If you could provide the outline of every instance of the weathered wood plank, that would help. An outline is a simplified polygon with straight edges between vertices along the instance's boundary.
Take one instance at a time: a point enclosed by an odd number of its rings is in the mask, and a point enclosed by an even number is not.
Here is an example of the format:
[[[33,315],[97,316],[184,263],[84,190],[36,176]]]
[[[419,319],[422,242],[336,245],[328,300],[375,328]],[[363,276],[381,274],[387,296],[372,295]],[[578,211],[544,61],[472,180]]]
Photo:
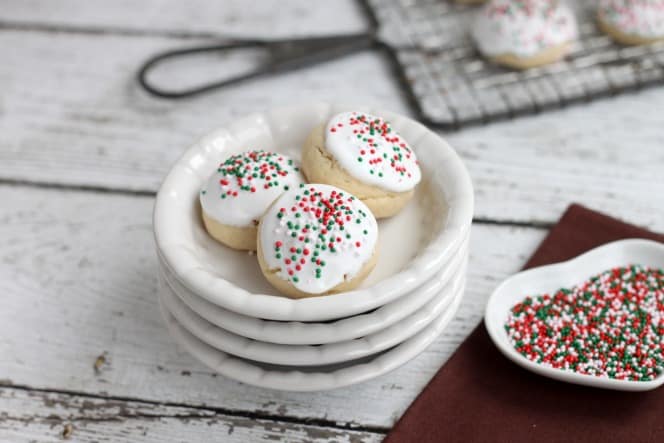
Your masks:
[[[391,426],[430,378],[481,318],[484,304],[492,288],[503,278],[518,269],[546,232],[537,229],[476,225],[473,231],[467,293],[456,318],[438,340],[416,359],[393,373],[360,385],[321,393],[299,394],[254,388],[217,376],[174,345],[162,324],[156,304],[156,267],[150,223],[152,198],[142,197],[0,186],[0,289],[4,305],[0,313],[0,377],[5,385],[18,385],[178,403],[184,405],[211,406],[237,411],[252,411],[260,415],[326,420],[341,423],[386,428]]]
[[[365,31],[367,21],[355,0],[316,1],[308,0],[261,0],[260,4],[249,6],[245,0],[226,0],[222,1],[194,0],[183,2],[176,0],[142,0],[140,4],[125,0],[110,2],[102,0],[63,0],[56,3],[46,0],[9,0],[4,2],[0,15],[0,20],[9,23],[47,25],[59,27],[78,27],[86,29],[133,30],[141,33],[186,34],[206,33],[220,35],[273,38],[282,37],[353,33]]]
[[[0,33],[0,85],[0,178],[96,186],[135,190],[155,190],[170,166],[185,148],[207,132],[237,116],[291,103],[330,100],[382,103],[386,106],[403,110],[390,77],[374,75],[385,70],[385,62],[374,54],[364,53],[314,68],[242,85],[197,99],[177,101],[157,100],[140,91],[134,79],[139,63],[155,51],[193,42],[159,37],[128,37],[109,35],[36,34],[6,30]],[[200,71],[186,70],[186,78],[197,75],[219,76],[218,63],[211,63]],[[352,82],[339,72],[352,75]]]
[[[365,53],[306,70],[246,84],[200,98],[182,101],[155,100],[138,90],[133,78],[135,68],[149,53],[175,45],[192,44],[192,40],[134,36],[32,33],[5,30],[0,33],[0,122],[0,179],[101,187],[154,192],[174,159],[193,141],[211,129],[244,114],[286,104],[324,100],[366,103],[408,113],[406,104],[390,74],[386,62],[374,54]],[[476,216],[483,219],[552,223],[571,201],[577,201],[656,229],[664,229],[664,218],[658,216],[664,201],[664,182],[659,169],[664,160],[664,132],[660,128],[661,110],[664,105],[664,90],[651,90],[587,105],[447,135],[470,169],[477,192]],[[187,70],[177,76],[186,79],[216,71],[209,65],[200,72]]]
[[[477,215],[496,220],[538,221],[545,222],[555,221],[570,202],[579,202],[632,222],[658,230],[664,230],[664,219],[661,215],[664,204],[664,178],[661,173],[661,166],[664,162],[664,131],[662,127],[662,110],[664,106],[664,88],[631,94],[502,124],[497,124],[449,135],[449,141],[459,150],[471,172],[476,190]]]
[[[60,442],[67,440],[82,442],[190,442],[217,441],[245,443],[250,441],[327,442],[378,442],[383,438],[382,434],[373,433],[228,415],[209,409],[177,407],[138,402],[92,398],[84,396],[4,388],[0,388],[0,440],[15,443],[39,441],[44,442]]]
[[[72,440],[153,441],[209,440],[211,434],[227,440],[284,439],[296,441],[379,441],[378,435],[271,421],[274,416],[382,428],[389,427],[480,318],[486,297],[498,281],[518,268],[545,232],[541,230],[480,225],[474,228],[468,292],[456,320],[423,355],[394,373],[355,387],[317,394],[280,393],[248,387],[216,376],[174,346],[162,326],[155,305],[155,267],[150,230],[151,198],[0,186],[0,286],[4,301],[0,314],[0,385],[24,385],[181,404],[178,408],[122,400],[123,413],[114,401],[60,394],[42,394],[59,400],[49,405],[41,398],[26,399],[22,389],[0,389],[0,441],[60,440],[67,416],[73,426]],[[367,103],[406,113],[410,112],[385,62],[375,55],[364,54],[279,78],[252,83],[191,101],[169,102],[146,97],[133,83],[134,70],[146,56],[161,49],[210,41],[195,37],[228,34],[273,38],[300,35],[359,32],[367,25],[355,2],[267,1],[252,9],[240,0],[187,2],[146,0],[139,6],[122,1],[81,0],[4,2],[0,13],[0,179],[154,192],[171,162],[199,135],[240,115],[280,105],[319,100]],[[469,166],[477,189],[477,217],[496,220],[552,222],[572,199],[653,228],[664,229],[661,213],[664,185],[659,169],[664,159],[664,132],[660,130],[664,91],[655,90],[531,118],[448,135]],[[175,79],[188,81],[220,70],[208,64],[199,70],[185,70]],[[82,412],[77,405],[86,402],[103,412]],[[116,409],[125,418],[118,424],[109,419]],[[219,59],[237,66],[246,59]],[[256,420],[242,418],[251,411]]]

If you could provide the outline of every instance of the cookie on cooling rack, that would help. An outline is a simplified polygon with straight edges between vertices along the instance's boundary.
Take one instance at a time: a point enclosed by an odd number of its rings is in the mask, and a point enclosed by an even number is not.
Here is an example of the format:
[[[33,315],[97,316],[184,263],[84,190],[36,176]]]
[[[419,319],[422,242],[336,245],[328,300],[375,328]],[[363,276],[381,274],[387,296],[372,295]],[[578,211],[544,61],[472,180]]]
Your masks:
[[[292,298],[299,298],[324,295],[351,290],[359,285],[373,269],[377,260],[378,227],[376,220],[365,204],[349,193],[333,186],[321,184],[302,184],[280,196],[263,216],[259,225],[257,254],[260,267],[267,280],[282,293]]]
[[[382,218],[394,215],[400,211],[412,197],[415,188],[421,179],[421,171],[415,154],[406,141],[382,118],[358,111],[352,111],[333,116],[326,124],[315,128],[308,138],[303,149],[302,158],[303,173],[310,182],[330,184],[345,190],[358,197],[373,213],[376,218]]]
[[[526,69],[555,62],[563,58],[569,51],[578,34],[576,19],[571,9],[561,0],[490,0],[479,12],[473,25],[472,35],[478,49],[484,56],[495,63],[518,69]]]
[[[614,40],[622,44],[631,45],[637,45],[653,43],[659,41],[664,41],[664,0],[600,0],[598,8],[598,23],[600,28]]]
[[[274,200],[284,192],[303,183],[303,178],[296,163],[288,157],[282,154],[257,150],[253,150],[229,157],[221,164],[204,185],[200,194],[200,200],[204,224],[209,234],[218,241],[232,248],[242,250],[256,250],[257,228],[260,218]]]

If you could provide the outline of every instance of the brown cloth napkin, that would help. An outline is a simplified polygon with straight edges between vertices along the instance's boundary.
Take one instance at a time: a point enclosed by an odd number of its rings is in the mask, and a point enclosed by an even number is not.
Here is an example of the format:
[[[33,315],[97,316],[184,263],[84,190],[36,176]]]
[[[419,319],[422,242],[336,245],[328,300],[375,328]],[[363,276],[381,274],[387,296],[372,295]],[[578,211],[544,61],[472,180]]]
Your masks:
[[[556,381],[528,372],[505,358],[491,341],[482,322],[426,386],[386,438],[387,443],[464,442],[544,442],[587,441],[664,442],[664,388],[642,393],[617,392],[583,387]],[[604,243],[626,238],[645,238],[664,242],[664,236],[622,222],[578,205],[571,205],[524,267],[528,268],[569,259]]]

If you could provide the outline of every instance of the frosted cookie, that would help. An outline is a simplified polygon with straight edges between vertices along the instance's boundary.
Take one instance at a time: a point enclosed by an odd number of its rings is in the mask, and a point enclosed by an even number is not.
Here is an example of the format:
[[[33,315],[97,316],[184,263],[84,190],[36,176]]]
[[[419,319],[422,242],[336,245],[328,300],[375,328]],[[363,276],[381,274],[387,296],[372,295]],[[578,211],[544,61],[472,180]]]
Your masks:
[[[632,45],[646,44],[664,40],[664,0],[600,0],[598,10],[598,25],[608,35],[616,41],[623,44]]]
[[[303,179],[298,167],[293,160],[282,154],[256,150],[232,156],[219,165],[217,170],[204,185],[200,194],[200,200],[204,224],[209,234],[218,241],[235,249],[256,250],[257,228],[260,218],[274,200],[285,191],[302,183]]]
[[[563,58],[569,51],[578,34],[576,19],[571,9],[560,0],[491,0],[480,11],[473,25],[472,35],[478,49],[485,57],[496,63],[518,69],[526,69],[555,62]]]
[[[377,260],[377,247],[378,229],[376,220],[367,207],[360,200],[349,193],[333,186],[318,184],[302,184],[279,197],[262,218],[259,226],[257,254],[261,270],[269,282],[282,293],[292,298],[301,298],[348,291],[359,285],[372,270]]]
[[[378,117],[360,112],[348,112],[333,116],[326,125],[322,125],[314,129],[305,143],[302,156],[302,167],[304,174],[310,182],[331,184],[345,190],[356,196],[365,203],[377,218],[389,217],[399,212],[412,196],[415,188],[421,178],[421,172],[415,154],[405,140],[392,129],[389,123]]]

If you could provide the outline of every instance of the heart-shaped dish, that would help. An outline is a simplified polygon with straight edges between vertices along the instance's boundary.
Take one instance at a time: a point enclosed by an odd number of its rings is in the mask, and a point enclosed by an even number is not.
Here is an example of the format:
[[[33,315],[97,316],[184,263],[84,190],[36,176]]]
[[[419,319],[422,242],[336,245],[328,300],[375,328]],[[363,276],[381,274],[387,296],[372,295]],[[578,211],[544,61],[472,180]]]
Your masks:
[[[629,239],[614,242],[601,246],[568,261],[531,269],[515,274],[504,281],[494,290],[487,303],[484,320],[490,337],[501,352],[508,358],[524,368],[543,376],[570,383],[607,389],[629,391],[645,391],[654,389],[664,384],[664,373],[649,381],[637,381],[621,380],[582,374],[548,367],[534,362],[521,355],[510,342],[504,326],[512,307],[528,296],[554,292],[561,288],[570,288],[593,276],[612,268],[637,264],[659,269],[664,269],[664,245],[653,241],[638,239]]]

